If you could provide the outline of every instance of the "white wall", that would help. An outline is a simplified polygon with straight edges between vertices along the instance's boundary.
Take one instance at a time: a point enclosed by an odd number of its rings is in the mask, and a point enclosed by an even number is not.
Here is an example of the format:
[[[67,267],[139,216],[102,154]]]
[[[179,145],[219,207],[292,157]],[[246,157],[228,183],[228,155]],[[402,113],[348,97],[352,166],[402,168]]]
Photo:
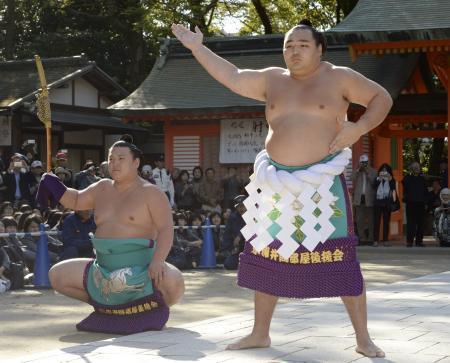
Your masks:
[[[98,90],[85,80],[81,78],[75,79],[75,106],[89,107],[94,108],[98,108]]]
[[[51,103],[62,104],[71,105],[72,103],[72,83],[70,80],[68,83],[64,84],[63,88],[59,88],[50,90],[49,95],[50,93],[50,101]]]
[[[88,82],[82,78],[79,78],[74,80],[75,86],[75,106],[98,108],[98,90]],[[72,105],[72,95],[73,91],[72,88],[73,82],[69,81],[60,88],[50,90],[50,102],[57,104]],[[105,109],[115,103],[108,98],[103,96],[100,99],[100,108]]]

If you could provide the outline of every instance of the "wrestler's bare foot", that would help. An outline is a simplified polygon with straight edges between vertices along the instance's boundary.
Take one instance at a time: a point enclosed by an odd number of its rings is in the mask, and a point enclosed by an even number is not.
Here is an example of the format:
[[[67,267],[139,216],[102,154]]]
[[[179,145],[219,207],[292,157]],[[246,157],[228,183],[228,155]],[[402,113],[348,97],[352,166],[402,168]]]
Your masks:
[[[361,354],[367,357],[373,358],[377,357],[378,358],[384,358],[385,354],[383,350],[377,346],[370,340],[367,344],[358,344],[356,348],[355,349],[356,352]]]
[[[271,344],[271,340],[269,336],[259,336],[256,334],[252,333],[235,343],[233,343],[227,346],[226,350],[235,350],[255,348],[265,348],[270,346]]]

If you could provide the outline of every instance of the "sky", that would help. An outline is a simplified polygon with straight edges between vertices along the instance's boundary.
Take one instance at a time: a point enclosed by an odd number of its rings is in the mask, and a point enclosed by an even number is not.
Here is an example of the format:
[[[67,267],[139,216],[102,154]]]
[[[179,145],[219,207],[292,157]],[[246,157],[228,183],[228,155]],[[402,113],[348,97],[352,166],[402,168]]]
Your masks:
[[[230,33],[232,34],[237,33],[242,26],[242,24],[237,18],[229,16],[224,19],[224,25],[223,29],[226,33]]]

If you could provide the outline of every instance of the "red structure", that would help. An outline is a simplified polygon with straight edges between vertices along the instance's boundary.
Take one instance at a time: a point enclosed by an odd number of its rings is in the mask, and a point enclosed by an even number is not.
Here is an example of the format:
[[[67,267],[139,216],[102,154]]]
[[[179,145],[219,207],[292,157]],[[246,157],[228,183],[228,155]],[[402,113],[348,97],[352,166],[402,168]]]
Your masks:
[[[375,168],[390,159],[397,181],[403,177],[403,142],[405,138],[450,138],[450,130],[445,126],[450,124],[450,115],[449,111],[450,99],[450,5],[449,1],[435,0],[424,2],[416,0],[408,1],[383,0],[375,3],[369,0],[360,0],[352,12],[344,21],[327,33],[333,42],[348,44],[349,52],[353,60],[368,54],[383,57],[394,55],[404,56],[417,55],[418,61],[398,97],[390,114],[382,124],[370,133]],[[401,210],[391,217],[392,231],[398,230],[398,234],[402,235],[403,215]],[[354,151],[357,157],[362,145],[354,145]],[[450,147],[448,158],[450,167]],[[440,90],[439,83],[444,87]]]
[[[411,0],[407,1],[387,0],[360,0],[352,12],[337,26],[326,32],[329,47],[323,59],[334,64],[352,68],[384,86],[394,99],[394,106],[386,119],[379,127],[363,137],[353,148],[354,166],[362,153],[370,154],[376,168],[383,162],[391,163],[397,180],[403,178],[403,142],[404,138],[427,137],[449,137],[449,131],[444,127],[450,120],[448,110],[450,99],[448,95],[450,68],[450,2],[446,0]],[[130,96],[110,107],[113,113],[126,121],[143,121],[153,123],[163,123],[164,135],[164,149],[168,166],[189,169],[196,165],[224,170],[227,165],[219,160],[223,122],[233,118],[245,122],[264,119],[264,104],[232,93],[210,77],[193,58],[190,52],[174,39],[164,39],[161,48],[161,55],[147,79]],[[285,67],[282,55],[283,34],[259,36],[207,38],[204,43],[215,52],[242,68],[263,68],[273,66]],[[391,233],[395,235],[402,236],[403,215],[402,210],[392,214]],[[355,121],[363,111],[359,106],[349,105],[349,119]],[[237,163],[243,174],[251,166],[247,163]]]

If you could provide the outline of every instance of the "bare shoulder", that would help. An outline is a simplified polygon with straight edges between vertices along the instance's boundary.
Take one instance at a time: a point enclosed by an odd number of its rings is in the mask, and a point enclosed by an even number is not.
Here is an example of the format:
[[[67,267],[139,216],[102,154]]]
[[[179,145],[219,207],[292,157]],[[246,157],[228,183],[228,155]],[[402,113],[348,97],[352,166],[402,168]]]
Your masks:
[[[287,69],[280,67],[269,67],[262,70],[266,72],[269,74],[282,74],[286,72],[287,70]]]
[[[328,62],[323,62],[324,68],[324,70],[339,78],[343,81],[347,80],[351,80],[357,78],[365,78],[362,74],[348,67],[335,65]]]
[[[288,73],[287,69],[279,67],[270,67],[260,70],[265,73],[267,77],[278,77],[287,75]]]
[[[104,178],[106,179],[102,179],[92,184],[86,189],[84,190],[89,190],[97,193],[98,192],[105,192],[107,189],[108,188],[112,187],[112,180],[110,179]]]
[[[141,187],[144,195],[152,200],[158,199],[159,198],[163,196],[167,199],[166,195],[162,191],[159,187],[143,179],[141,179]]]
[[[266,68],[255,70],[250,71],[264,77],[261,77],[261,79],[265,79],[265,80],[269,79],[278,78],[286,74],[287,70],[283,68],[279,67],[270,67]]]
[[[97,188],[102,189],[108,188],[113,186],[113,180],[112,180],[108,178],[104,178],[95,183]]]
[[[147,181],[142,179],[141,182],[142,195],[142,199],[145,203],[147,209],[150,215],[154,221],[164,219],[171,220],[171,209],[169,201],[165,193],[157,186],[152,184]]]

